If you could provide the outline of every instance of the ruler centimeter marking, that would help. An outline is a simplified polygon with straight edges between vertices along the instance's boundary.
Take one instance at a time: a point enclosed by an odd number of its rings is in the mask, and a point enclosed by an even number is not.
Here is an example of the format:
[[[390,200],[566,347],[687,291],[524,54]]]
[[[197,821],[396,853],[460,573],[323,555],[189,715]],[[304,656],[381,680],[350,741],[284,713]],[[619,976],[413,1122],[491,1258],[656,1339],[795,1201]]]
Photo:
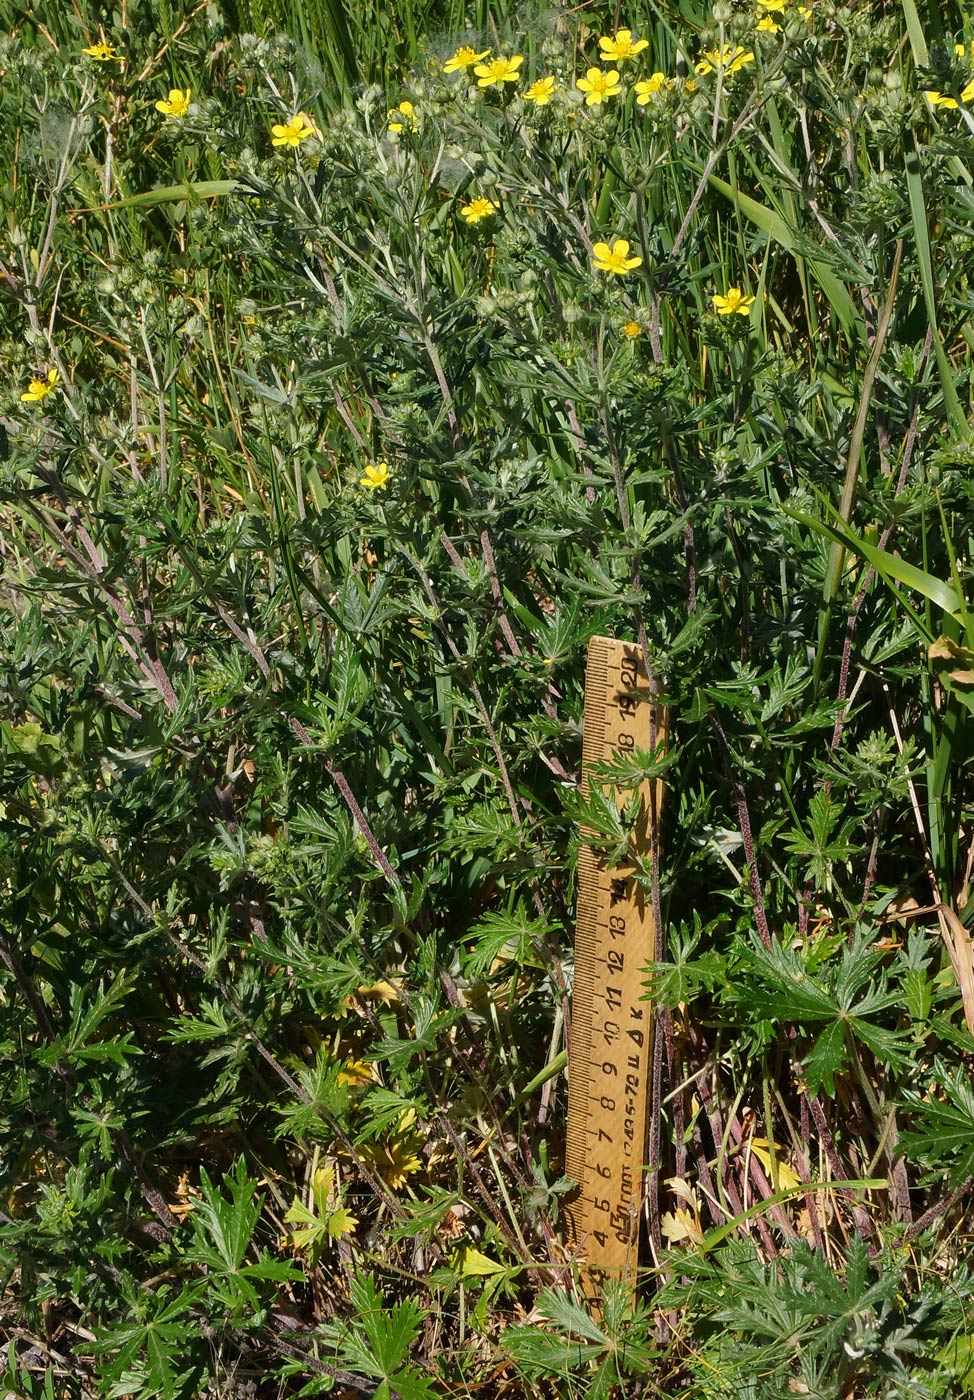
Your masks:
[[[579,1184],[566,1203],[569,1244],[583,1271],[584,1291],[594,1299],[600,1277],[636,1279],[651,1074],[651,1006],[643,999],[644,965],[656,957],[656,933],[649,893],[635,881],[633,865],[610,866],[585,845],[579,851],[574,980],[570,1045],[566,1173]],[[649,750],[651,714],[648,682],[638,645],[595,636],[589,642],[585,690],[582,790],[587,796],[592,766],[638,749]],[[650,855],[650,783],[640,788],[641,805],[632,840],[636,852]],[[657,743],[665,739],[665,711],[656,708]],[[656,803],[659,810],[663,784],[656,782]]]

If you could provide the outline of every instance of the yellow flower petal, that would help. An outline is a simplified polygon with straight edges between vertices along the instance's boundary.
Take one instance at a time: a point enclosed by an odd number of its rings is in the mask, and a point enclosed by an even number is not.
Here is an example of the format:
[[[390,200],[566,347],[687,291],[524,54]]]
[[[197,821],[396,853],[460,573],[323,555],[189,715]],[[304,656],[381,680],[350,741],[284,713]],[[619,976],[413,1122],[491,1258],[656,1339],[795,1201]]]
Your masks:
[[[518,70],[523,62],[523,55],[514,55],[509,58],[505,57],[498,57],[485,64],[479,64],[474,67],[474,72],[478,79],[478,87],[485,88],[495,85],[501,85],[506,82],[516,82],[519,78]]]
[[[712,304],[719,315],[739,314],[748,315],[755,300],[755,296],[745,296],[738,287],[729,287],[726,296],[716,294],[711,297]]]
[[[385,487],[391,479],[391,474],[387,463],[382,461],[366,466],[363,476],[359,480],[360,485],[373,492],[378,489]],[[371,990],[363,988],[358,990],[362,993]]]
[[[501,207],[497,202],[482,196],[477,196],[460,209],[461,216],[470,224],[474,224],[491,216]]]
[[[45,378],[36,377],[31,380],[28,389],[20,396],[22,402],[39,403],[52,393],[59,379],[57,368],[51,368]]]
[[[642,264],[643,260],[641,256],[629,257],[630,243],[620,238],[614,242],[611,248],[604,242],[596,243],[593,248],[594,265],[597,270],[614,275],[622,275]]]
[[[453,55],[443,66],[443,73],[451,73],[463,71],[488,57],[490,49],[477,53],[471,46],[464,46],[457,49]]]
[[[586,106],[598,105],[621,92],[620,75],[616,70],[605,71],[593,66],[588,69],[585,77],[576,80],[576,87],[586,94]]]
[[[190,104],[191,90],[181,90],[177,88],[169,90],[168,99],[161,99],[155,102],[155,109],[167,117],[178,119],[182,118],[188,110]]]
[[[644,39],[633,40],[632,34],[629,29],[616,31],[613,37],[602,36],[599,40],[600,56],[604,62],[622,63],[648,47],[649,40]]]
[[[556,84],[554,76],[548,76],[537,80],[523,93],[524,100],[533,102],[539,106],[547,105],[555,90]]]
[[[303,114],[298,113],[285,124],[276,124],[272,126],[272,145],[278,147],[297,147],[306,139],[314,134],[314,129],[307,121]]]

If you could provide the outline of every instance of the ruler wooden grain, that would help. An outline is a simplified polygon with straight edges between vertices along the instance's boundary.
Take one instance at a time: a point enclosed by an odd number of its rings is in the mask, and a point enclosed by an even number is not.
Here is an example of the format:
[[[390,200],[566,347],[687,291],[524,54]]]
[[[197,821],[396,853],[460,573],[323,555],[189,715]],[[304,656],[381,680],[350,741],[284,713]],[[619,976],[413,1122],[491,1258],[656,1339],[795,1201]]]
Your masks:
[[[570,1249],[582,1267],[585,1292],[595,1298],[601,1278],[636,1278],[644,1176],[651,1067],[651,1007],[644,997],[644,966],[656,956],[656,935],[649,892],[635,881],[633,864],[611,866],[585,845],[579,853],[574,982],[570,1047],[566,1173],[579,1184],[567,1201]],[[596,636],[589,643],[585,693],[582,786],[588,794],[592,766],[651,746],[649,689],[639,646]],[[630,845],[648,860],[650,852],[650,783],[640,787],[640,809]],[[665,740],[665,711],[656,709],[656,743]],[[656,806],[659,811],[663,784],[656,782]],[[619,792],[620,807],[631,794]]]

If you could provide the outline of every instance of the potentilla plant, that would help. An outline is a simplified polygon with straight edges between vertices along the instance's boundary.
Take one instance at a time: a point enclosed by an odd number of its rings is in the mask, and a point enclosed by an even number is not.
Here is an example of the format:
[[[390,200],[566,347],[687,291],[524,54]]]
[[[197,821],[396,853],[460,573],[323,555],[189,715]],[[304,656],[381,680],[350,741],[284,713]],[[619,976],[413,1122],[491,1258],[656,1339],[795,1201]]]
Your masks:
[[[412,41],[415,64],[351,75],[366,53],[360,15],[302,7],[308,39],[346,35],[325,58],[271,28],[239,36],[219,13],[135,8],[117,26],[48,7],[5,17],[0,332],[8,375],[0,406],[0,784],[0,1077],[0,1263],[11,1392],[186,1397],[253,1384],[280,1392],[613,1394],[947,1396],[969,1384],[970,1259],[959,1228],[971,1174],[970,780],[972,694],[968,293],[971,39],[958,12],[928,30],[914,7],[756,3],[559,15],[549,22],[469,14]],[[563,1230],[565,1103],[578,833],[625,854],[639,785],[662,773],[666,791],[657,845],[638,875],[660,918],[658,957],[644,971],[657,1029],[644,1193],[646,1252],[639,1293],[609,1285],[594,1308]],[[599,632],[636,641],[670,720],[669,755],[635,751],[579,790],[586,641]]]

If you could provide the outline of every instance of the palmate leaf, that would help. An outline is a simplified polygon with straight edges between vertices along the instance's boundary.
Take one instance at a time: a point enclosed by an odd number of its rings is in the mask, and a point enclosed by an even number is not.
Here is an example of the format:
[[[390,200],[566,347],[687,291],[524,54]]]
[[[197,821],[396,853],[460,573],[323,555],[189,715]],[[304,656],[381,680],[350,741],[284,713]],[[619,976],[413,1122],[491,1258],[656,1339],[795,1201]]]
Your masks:
[[[694,925],[692,933],[685,922],[669,934],[670,960],[653,962],[646,965],[645,999],[654,1001],[658,1005],[674,1009],[682,1002],[689,1002],[704,988],[710,990],[726,980],[726,959],[712,948],[695,956],[703,930],[699,913],[694,911]]]
[[[243,1157],[238,1159],[234,1175],[224,1175],[223,1181],[230,1191],[229,1201],[210,1179],[204,1168],[200,1170],[201,1199],[197,1201],[190,1218],[199,1249],[220,1268],[235,1272],[242,1265],[260,1212],[260,1200],[256,1200],[257,1183],[250,1178]]]
[[[658,1352],[650,1342],[650,1316],[645,1306],[637,1302],[634,1309],[629,1289],[610,1284],[605,1289],[602,1321],[598,1321],[562,1291],[545,1288],[538,1301],[538,1311],[551,1328],[534,1325],[509,1328],[503,1335],[503,1346],[528,1377],[555,1376],[569,1383],[581,1368],[586,1374],[586,1395],[593,1400],[619,1393],[618,1388],[627,1375],[644,1375]]]
[[[946,1173],[952,1184],[958,1184],[974,1173],[974,1087],[962,1069],[950,1067],[938,1060],[934,1067],[934,1083],[927,1093],[906,1089],[901,1098],[909,1116],[900,1133],[901,1145],[907,1154],[927,1167],[931,1174]]]
[[[539,962],[536,948],[543,947],[555,927],[547,920],[533,917],[515,901],[511,900],[506,910],[487,913],[470,929],[468,937],[476,943],[465,959],[469,976],[481,976],[491,968],[496,960],[518,966]]]
[[[856,1040],[871,1051],[878,1061],[898,1070],[910,1062],[909,1050],[913,1039],[909,1031],[888,1028],[878,1018],[900,1004],[901,992],[888,989],[884,975],[874,980],[875,970],[885,954],[867,945],[861,930],[851,946],[844,946],[840,965],[826,964],[814,974],[798,951],[776,941],[768,950],[756,939],[743,960],[762,990],[756,997],[753,988],[733,996],[739,1002],[750,1002],[761,1016],[805,1028],[822,1026],[803,1064],[811,1092],[823,1087],[833,1095],[835,1075],[844,1071]]]
[[[396,1393],[404,1400],[434,1400],[436,1393],[429,1382],[409,1360],[409,1353],[421,1330],[424,1313],[413,1301],[407,1300],[387,1308],[372,1275],[357,1275],[349,1286],[354,1318],[348,1328],[342,1330],[337,1337],[339,1356],[343,1362],[360,1373],[378,1379],[380,1383],[375,1392],[376,1400]]]
[[[111,1358],[109,1373],[114,1379],[108,1395],[121,1396],[136,1393],[171,1400],[186,1393],[186,1383],[193,1374],[193,1339],[197,1333],[192,1311],[204,1290],[204,1286],[184,1287],[176,1295],[164,1284],[154,1292],[145,1292],[130,1300],[130,1317],[117,1326],[99,1332],[90,1347],[93,1353]]]

